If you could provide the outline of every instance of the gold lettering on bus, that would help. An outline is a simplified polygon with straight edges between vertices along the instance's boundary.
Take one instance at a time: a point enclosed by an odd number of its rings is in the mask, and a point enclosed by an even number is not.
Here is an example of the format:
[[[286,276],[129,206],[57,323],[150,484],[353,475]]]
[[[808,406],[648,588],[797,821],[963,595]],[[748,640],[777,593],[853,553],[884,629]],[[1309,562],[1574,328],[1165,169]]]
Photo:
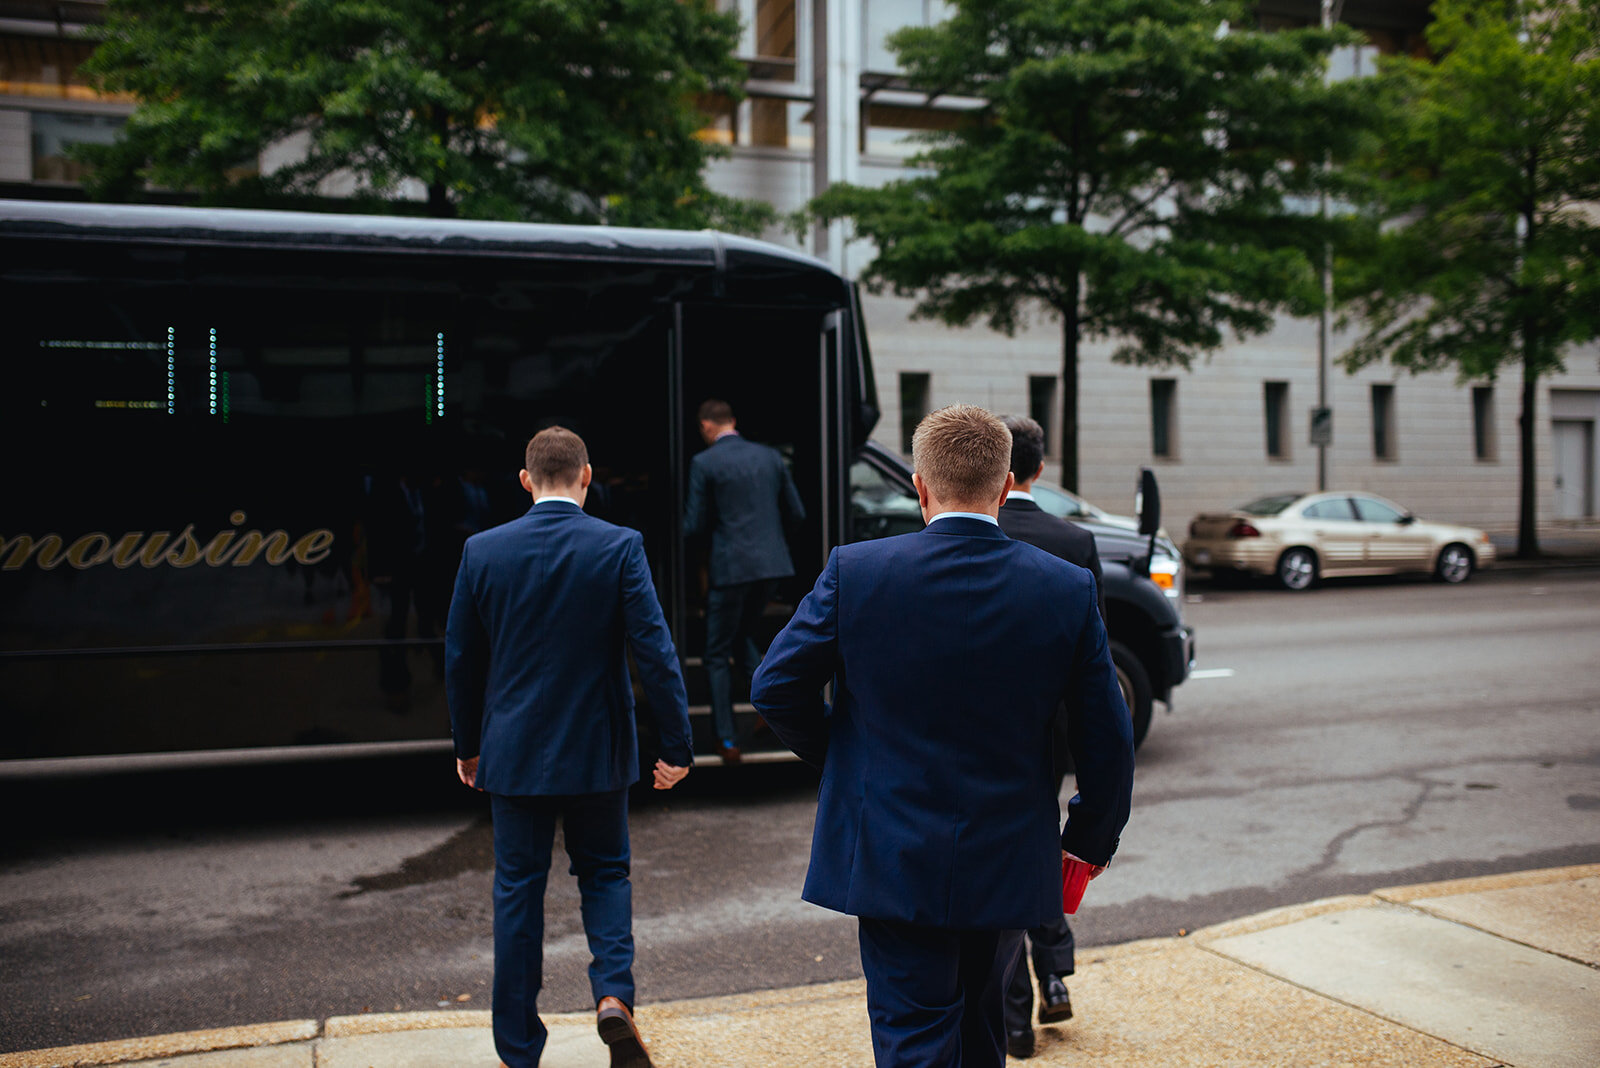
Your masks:
[[[17,535],[0,542],[0,554],[8,554],[0,568],[4,570],[19,570],[31,555],[36,563],[42,570],[53,570],[63,559],[63,540],[59,535],[49,534],[37,541],[29,535]]]
[[[164,556],[164,562],[175,568],[186,568],[200,562],[203,553],[193,536],[192,524],[185,527],[175,543]]]
[[[91,533],[78,538],[66,551],[67,562],[75,569],[82,570],[101,562],[109,555],[111,543],[109,536],[99,533]]]
[[[260,558],[275,567],[292,560],[309,567],[330,557],[336,538],[332,530],[320,527],[295,538],[283,530],[239,529],[247,518],[243,511],[234,511],[229,518],[234,527],[220,530],[203,544],[195,535],[193,523],[186,525],[176,537],[169,531],[132,531],[116,536],[98,530],[85,533],[68,544],[63,536],[52,532],[39,537],[23,534],[0,536],[0,571],[17,571],[31,563],[41,570],[53,570],[64,563],[77,570],[88,570],[107,563],[120,570],[137,565],[149,570],[164,566],[183,569],[202,564],[211,567],[248,566]]]
[[[320,562],[330,556],[335,538],[332,530],[320,529],[306,534],[295,543],[292,550],[294,558],[303,565],[311,565]]]

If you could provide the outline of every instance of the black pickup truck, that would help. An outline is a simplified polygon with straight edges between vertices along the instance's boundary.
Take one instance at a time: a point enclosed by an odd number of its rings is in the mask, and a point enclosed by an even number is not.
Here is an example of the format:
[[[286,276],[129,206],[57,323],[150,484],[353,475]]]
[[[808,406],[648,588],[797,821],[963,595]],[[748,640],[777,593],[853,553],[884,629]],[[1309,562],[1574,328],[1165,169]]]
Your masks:
[[[1075,517],[1074,521],[1094,535],[1102,564],[1108,630],[1113,660],[1133,720],[1135,745],[1142,743],[1150,728],[1155,700],[1171,706],[1173,689],[1187,678],[1195,653],[1194,631],[1182,620],[1183,582],[1182,559],[1174,543],[1162,533],[1152,537],[1113,523]],[[871,441],[860,450],[851,471],[851,526],[855,539],[887,536],[922,529],[909,467],[903,458]],[[1143,517],[1149,526],[1159,525],[1159,515]]]

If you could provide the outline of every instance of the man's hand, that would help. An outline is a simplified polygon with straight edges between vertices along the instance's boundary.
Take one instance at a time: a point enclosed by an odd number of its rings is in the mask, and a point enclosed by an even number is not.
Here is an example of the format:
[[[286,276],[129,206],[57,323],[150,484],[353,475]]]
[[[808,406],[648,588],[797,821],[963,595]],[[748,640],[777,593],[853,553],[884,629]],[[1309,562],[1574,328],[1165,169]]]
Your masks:
[[[475,784],[478,761],[478,756],[465,760],[456,760],[458,773],[461,783],[478,790]]]
[[[690,768],[674,766],[658,759],[654,767],[654,788],[660,790],[669,790],[688,775]]]
[[[1089,878],[1092,880],[1107,870],[1106,865],[1095,865],[1091,864]],[[1073,859],[1077,860],[1081,863],[1089,863],[1064,850],[1062,853],[1063,862],[1068,859]]]

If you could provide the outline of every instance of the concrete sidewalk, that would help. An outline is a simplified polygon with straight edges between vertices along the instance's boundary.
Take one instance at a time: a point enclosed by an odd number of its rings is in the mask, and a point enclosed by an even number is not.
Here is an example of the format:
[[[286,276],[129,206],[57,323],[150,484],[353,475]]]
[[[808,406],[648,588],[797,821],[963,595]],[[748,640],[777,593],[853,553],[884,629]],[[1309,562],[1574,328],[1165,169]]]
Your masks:
[[[1077,1017],[1064,1025],[1040,1028],[1036,1064],[1169,1068],[1256,1065],[1595,1068],[1600,1064],[1600,864],[1381,890],[1282,909],[1175,938],[1084,951],[1070,986]],[[461,1068],[497,1065],[485,1012],[445,1012],[306,1020],[0,1056],[0,1068],[136,1064],[146,1068]],[[659,1068],[788,1067],[859,1068],[872,1064],[862,982],[855,981],[640,1007],[638,1019]],[[548,1017],[551,1038],[543,1063],[548,1068],[603,1068],[609,1063],[589,1013]]]
[[[1586,567],[1600,565],[1600,519],[1580,520],[1547,520],[1539,524],[1538,535],[1542,558],[1525,561],[1514,558],[1517,544],[1517,528],[1514,524],[1483,527],[1496,547],[1497,557],[1495,568],[1532,569],[1547,567],[1581,566]]]

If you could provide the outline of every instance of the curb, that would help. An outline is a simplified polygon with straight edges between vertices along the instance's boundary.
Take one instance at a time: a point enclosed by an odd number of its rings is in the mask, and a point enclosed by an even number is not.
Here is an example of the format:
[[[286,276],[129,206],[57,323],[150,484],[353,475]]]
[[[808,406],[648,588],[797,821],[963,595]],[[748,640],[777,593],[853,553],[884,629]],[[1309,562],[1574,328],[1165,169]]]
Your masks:
[[[329,1017],[325,1021],[299,1020],[184,1032],[141,1038],[0,1054],[0,1068],[92,1068],[206,1053],[384,1034],[491,1027],[491,1012],[482,1010],[365,1014]],[[1428,912],[1419,902],[1440,898],[1600,878],[1600,864],[1589,864],[1376,889],[1367,894],[1345,895],[1286,906],[1210,926],[1184,936],[1155,938],[1086,949],[1083,964],[1104,964],[1180,951],[1188,946],[1236,963],[1211,946],[1216,941],[1260,932],[1327,914],[1377,906]],[[862,980],[844,980],[831,983],[671,1001],[651,1006],[649,1010],[738,1012],[756,1007],[830,999],[862,989]],[[542,1018],[551,1028],[593,1025],[592,1013],[551,1014]]]

